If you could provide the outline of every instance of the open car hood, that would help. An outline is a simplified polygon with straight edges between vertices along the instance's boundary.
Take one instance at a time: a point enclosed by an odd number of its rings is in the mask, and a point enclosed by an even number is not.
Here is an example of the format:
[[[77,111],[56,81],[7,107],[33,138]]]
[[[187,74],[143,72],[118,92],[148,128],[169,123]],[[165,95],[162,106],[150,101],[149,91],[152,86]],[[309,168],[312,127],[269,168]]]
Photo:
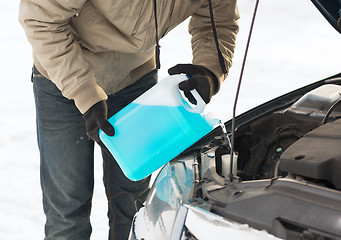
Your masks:
[[[340,33],[341,33],[341,0],[311,0],[313,3],[322,14],[335,29]]]

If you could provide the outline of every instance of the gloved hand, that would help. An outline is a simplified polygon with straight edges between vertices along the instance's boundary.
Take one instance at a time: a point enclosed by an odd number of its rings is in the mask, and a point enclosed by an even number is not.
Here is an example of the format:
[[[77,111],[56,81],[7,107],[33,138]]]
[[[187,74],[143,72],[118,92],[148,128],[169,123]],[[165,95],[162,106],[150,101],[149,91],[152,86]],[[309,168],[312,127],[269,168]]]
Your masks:
[[[185,96],[188,98],[191,103],[196,104],[196,100],[192,97],[194,96],[188,92],[194,89],[196,89],[206,104],[209,103],[213,95],[217,92],[218,86],[218,81],[215,75],[211,71],[204,67],[199,65],[187,64],[179,64],[167,70],[170,75],[179,74],[183,73],[188,75],[189,79],[185,81],[179,83],[179,88],[184,91]]]
[[[113,127],[107,120],[107,105],[105,101],[100,101],[92,106],[91,108],[84,113],[83,117],[85,121],[86,128],[86,132],[89,137],[98,143],[101,147],[106,149],[105,146],[99,137],[99,128],[105,133],[110,136],[114,136],[115,135],[115,131]]]

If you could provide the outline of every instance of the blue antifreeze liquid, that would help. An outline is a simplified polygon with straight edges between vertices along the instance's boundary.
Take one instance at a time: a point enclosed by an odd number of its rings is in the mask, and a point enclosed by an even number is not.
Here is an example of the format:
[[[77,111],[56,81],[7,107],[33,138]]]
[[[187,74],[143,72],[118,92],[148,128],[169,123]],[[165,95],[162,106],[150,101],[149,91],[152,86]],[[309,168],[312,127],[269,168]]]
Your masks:
[[[188,111],[182,106],[159,106],[143,105],[132,102],[108,120],[115,128],[115,136],[111,137],[100,131],[100,138],[114,157],[127,177],[132,180],[136,181],[144,178],[174,158],[213,129],[213,124],[209,123],[200,113],[193,113]]]

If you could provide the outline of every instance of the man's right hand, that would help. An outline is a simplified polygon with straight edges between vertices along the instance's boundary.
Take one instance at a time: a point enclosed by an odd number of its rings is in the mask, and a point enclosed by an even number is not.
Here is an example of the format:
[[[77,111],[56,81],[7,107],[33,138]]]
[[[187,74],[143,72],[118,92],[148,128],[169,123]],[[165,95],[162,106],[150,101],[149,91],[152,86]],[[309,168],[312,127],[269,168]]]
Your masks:
[[[108,122],[107,117],[107,105],[105,101],[100,101],[92,106],[91,108],[84,113],[83,117],[85,121],[87,135],[93,140],[97,142],[102,148],[105,147],[99,137],[99,129],[100,129],[109,136],[113,136],[115,135],[115,131],[112,125]]]

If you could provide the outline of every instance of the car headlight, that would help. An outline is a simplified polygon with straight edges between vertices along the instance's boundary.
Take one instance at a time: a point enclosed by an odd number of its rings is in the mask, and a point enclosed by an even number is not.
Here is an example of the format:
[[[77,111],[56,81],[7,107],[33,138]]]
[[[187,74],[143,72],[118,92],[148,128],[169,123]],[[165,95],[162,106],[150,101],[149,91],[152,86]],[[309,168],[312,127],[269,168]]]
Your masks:
[[[143,215],[145,219],[140,221],[148,222],[148,227],[151,231],[153,236],[149,238],[164,239],[170,239],[175,229],[179,223],[178,219],[182,219],[181,225],[181,231],[182,229],[183,223],[185,216],[182,216],[181,205],[189,200],[193,191],[194,182],[193,167],[193,156],[192,159],[181,160],[179,159],[170,163],[166,164],[157,177],[151,189],[146,201]],[[139,236],[139,229],[135,229],[136,235]]]

